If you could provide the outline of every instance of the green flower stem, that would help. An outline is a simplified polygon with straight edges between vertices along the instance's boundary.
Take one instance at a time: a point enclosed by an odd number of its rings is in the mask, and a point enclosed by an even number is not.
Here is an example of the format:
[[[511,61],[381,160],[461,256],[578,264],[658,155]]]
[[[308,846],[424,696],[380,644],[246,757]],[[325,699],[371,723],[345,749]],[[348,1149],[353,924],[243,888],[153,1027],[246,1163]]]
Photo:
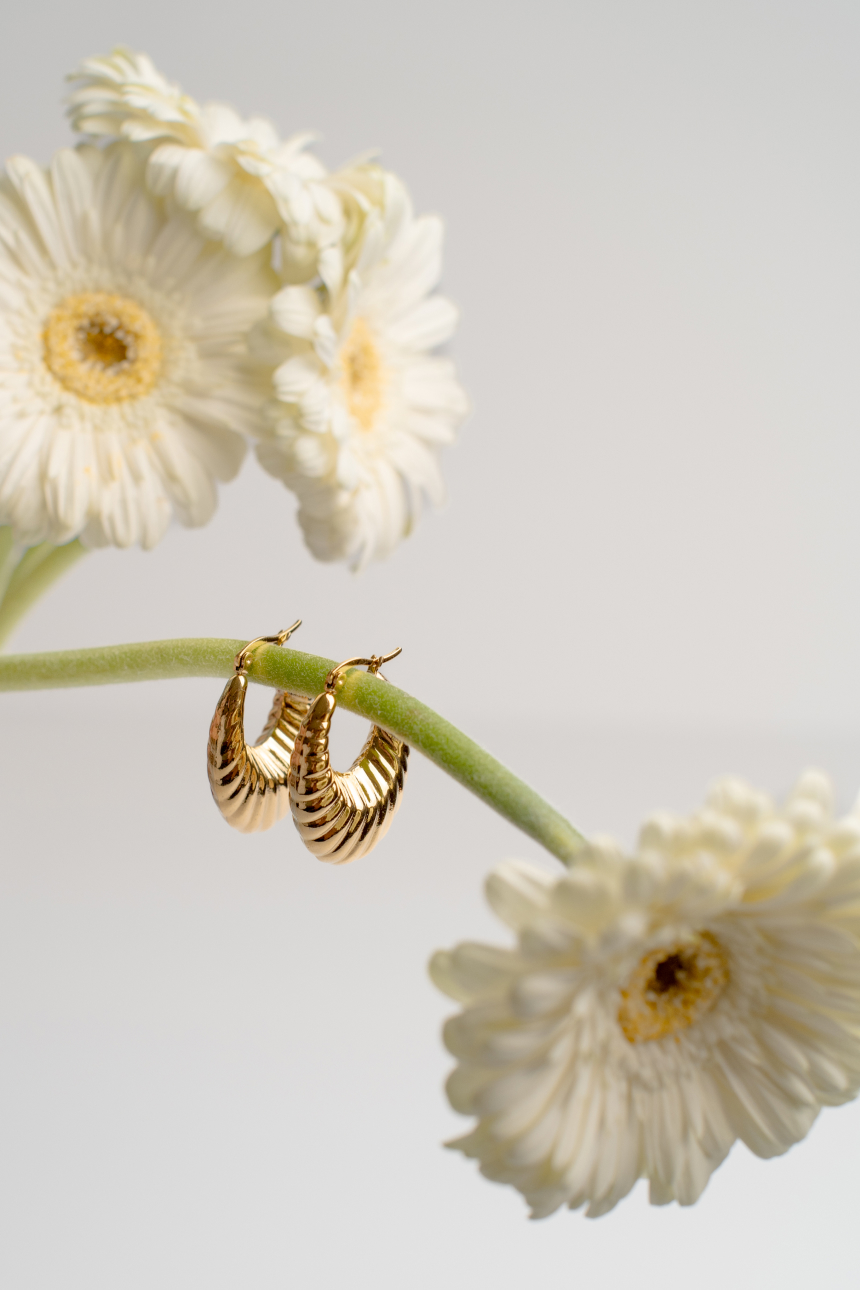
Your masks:
[[[21,550],[14,541],[11,527],[1,527],[0,532],[0,600],[1,602],[21,556]]]
[[[16,625],[35,601],[49,589],[51,585],[81,558],[88,550],[76,540],[61,546],[43,543],[26,551],[8,578],[4,593],[0,602],[0,645],[9,636]]]
[[[337,699],[344,708],[379,725],[416,748],[473,793],[566,864],[571,862],[584,840],[574,827],[539,795],[472,740],[408,693],[354,668],[345,674]],[[239,640],[192,638],[37,654],[0,656],[0,691],[96,685],[184,677],[230,677],[236,654],[247,642]],[[251,681],[309,696],[319,694],[334,661],[285,648],[269,647],[258,651],[248,672]]]

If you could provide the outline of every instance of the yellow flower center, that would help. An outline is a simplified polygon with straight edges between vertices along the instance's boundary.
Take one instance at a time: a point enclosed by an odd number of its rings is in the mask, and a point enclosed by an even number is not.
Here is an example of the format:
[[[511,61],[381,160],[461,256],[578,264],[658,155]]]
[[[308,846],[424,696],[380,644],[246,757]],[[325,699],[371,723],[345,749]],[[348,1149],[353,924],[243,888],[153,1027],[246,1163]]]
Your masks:
[[[363,430],[370,431],[384,400],[385,371],[377,348],[367,324],[361,317],[354,322],[340,355],[346,401],[350,412]]]
[[[707,931],[673,948],[657,948],[644,956],[621,993],[618,1021],[627,1040],[632,1043],[655,1040],[691,1026],[712,1009],[728,984],[730,977],[727,957],[718,940]]]
[[[71,392],[92,403],[110,403],[139,398],[149,393],[157,381],[161,367],[162,346],[160,333],[151,316],[132,299],[102,292],[90,292],[67,297],[50,313],[43,334],[45,362],[54,376]]]

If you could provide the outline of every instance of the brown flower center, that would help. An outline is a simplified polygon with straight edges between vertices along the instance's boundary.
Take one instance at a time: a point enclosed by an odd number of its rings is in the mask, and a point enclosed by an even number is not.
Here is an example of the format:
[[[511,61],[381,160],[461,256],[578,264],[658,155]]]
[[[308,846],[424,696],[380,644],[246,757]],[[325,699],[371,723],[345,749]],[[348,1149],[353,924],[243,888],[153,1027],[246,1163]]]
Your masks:
[[[691,940],[670,948],[656,949],[645,955],[622,990],[618,1021],[627,1040],[632,1043],[644,1042],[660,1038],[691,1026],[712,1009],[728,984],[730,978],[727,955],[712,933],[702,932]]]
[[[162,349],[161,336],[151,316],[132,299],[103,292],[90,292],[67,297],[49,315],[43,334],[45,362],[52,374],[71,392],[92,403],[110,403],[139,398],[149,393],[157,381],[161,367]]]

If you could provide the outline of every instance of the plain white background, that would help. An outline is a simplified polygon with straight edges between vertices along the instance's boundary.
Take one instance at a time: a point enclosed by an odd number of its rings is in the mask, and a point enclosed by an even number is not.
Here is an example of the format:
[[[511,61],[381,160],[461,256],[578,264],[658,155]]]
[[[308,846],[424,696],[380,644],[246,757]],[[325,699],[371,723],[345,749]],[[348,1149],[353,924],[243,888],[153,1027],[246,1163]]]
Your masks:
[[[373,148],[410,184],[418,210],[439,210],[448,224],[445,289],[464,309],[453,350],[475,412],[445,464],[451,499],[385,564],[358,577],[314,563],[301,547],[289,495],[250,460],[204,531],[173,530],[154,553],[96,553],[34,611],[11,645],[21,651],[183,635],[255,636],[302,615],[301,648],[333,656],[404,645],[391,677],[482,740],[584,827],[631,839],[651,807],[692,808],[715,773],[734,769],[779,795],[810,762],[832,770],[844,806],[860,787],[858,344],[860,340],[860,14],[852,3],[455,3],[175,4],[36,3],[15,14],[0,80],[2,150],[45,159],[70,137],[61,116],[62,78],[82,58],[121,41],[145,50],[190,93],[269,115],[284,133],[315,128],[330,166]],[[2,901],[0,905],[0,1283],[14,1290],[361,1288],[588,1285],[854,1286],[860,1119],[856,1106],[825,1113],[807,1141],[781,1160],[763,1164],[738,1147],[693,1211],[649,1210],[640,1192],[597,1224],[569,1214],[529,1225],[519,1196],[488,1184],[438,1143],[465,1127],[445,1108],[439,1023],[449,1009],[424,976],[431,950],[464,937],[504,938],[481,904],[482,877],[507,854],[540,858],[537,848],[416,757],[405,807],[381,850],[341,873],[310,861],[287,826],[258,839],[232,835],[209,802],[201,755],[217,682],[2,696]],[[347,718],[337,735],[345,759],[362,736]]]

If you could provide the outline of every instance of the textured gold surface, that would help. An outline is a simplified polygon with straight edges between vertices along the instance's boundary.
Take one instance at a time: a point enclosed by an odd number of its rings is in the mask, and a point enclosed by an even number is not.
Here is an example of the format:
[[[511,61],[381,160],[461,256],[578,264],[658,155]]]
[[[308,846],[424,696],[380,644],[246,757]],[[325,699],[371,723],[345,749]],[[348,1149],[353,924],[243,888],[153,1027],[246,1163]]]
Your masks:
[[[290,765],[289,787],[292,815],[301,838],[312,853],[325,862],[340,864],[367,855],[386,833],[399,806],[406,776],[409,750],[406,744],[375,725],[352,766],[346,773],[332,770],[329,757],[329,734],[336,703],[334,688],[338,669],[334,669],[324,692],[312,701],[296,738]]]
[[[297,623],[273,637],[256,638],[241,650],[235,660],[236,673],[225,687],[210,724],[207,760],[209,781],[214,800],[227,822],[241,832],[264,831],[284,817],[289,807],[289,766],[296,735],[309,707],[309,699],[278,690],[264,728],[255,745],[247,745],[244,733],[244,712],[248,681],[246,670],[249,658],[258,646],[265,643],[283,644],[301,623]]]
[[[227,684],[214,714],[210,729],[207,763],[210,787],[215,801],[227,822],[242,833],[267,830],[287,813],[290,800],[288,787],[290,758],[299,726],[308,709],[308,699],[278,691],[266,724],[255,745],[247,745],[243,725],[245,698],[248,682],[246,674],[237,674]]]

